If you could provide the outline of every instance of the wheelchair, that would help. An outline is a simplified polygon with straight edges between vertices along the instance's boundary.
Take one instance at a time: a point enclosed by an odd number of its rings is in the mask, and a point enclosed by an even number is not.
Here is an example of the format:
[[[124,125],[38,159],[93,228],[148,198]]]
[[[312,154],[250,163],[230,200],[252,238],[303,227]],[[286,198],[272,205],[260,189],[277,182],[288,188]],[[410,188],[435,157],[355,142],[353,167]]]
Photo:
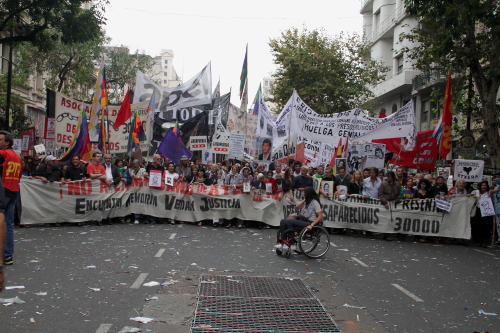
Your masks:
[[[295,244],[297,248],[296,252],[301,253],[310,258],[316,259],[321,257],[328,252],[330,245],[330,239],[328,231],[320,224],[313,226],[311,230],[303,229],[290,229],[285,231],[283,235],[281,235],[281,239],[277,238],[277,243],[282,246],[274,249],[277,255],[282,255],[286,258],[289,258],[292,252],[291,245]]]

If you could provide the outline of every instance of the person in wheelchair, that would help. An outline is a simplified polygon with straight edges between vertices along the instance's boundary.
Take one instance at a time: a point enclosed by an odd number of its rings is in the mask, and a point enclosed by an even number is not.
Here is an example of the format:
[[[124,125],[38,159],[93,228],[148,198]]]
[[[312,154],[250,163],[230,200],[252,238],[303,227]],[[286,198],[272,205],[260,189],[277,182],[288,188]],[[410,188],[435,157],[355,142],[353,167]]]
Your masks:
[[[299,202],[296,206],[296,208],[301,210],[300,214],[292,214],[287,219],[283,219],[280,221],[280,225],[277,238],[281,239],[285,231],[292,229],[304,229],[311,230],[313,226],[319,224],[322,220],[322,211],[318,196],[313,187],[306,187],[304,190],[305,199]],[[294,250],[295,245],[291,245],[291,250]],[[281,244],[278,244],[274,247],[281,247]]]

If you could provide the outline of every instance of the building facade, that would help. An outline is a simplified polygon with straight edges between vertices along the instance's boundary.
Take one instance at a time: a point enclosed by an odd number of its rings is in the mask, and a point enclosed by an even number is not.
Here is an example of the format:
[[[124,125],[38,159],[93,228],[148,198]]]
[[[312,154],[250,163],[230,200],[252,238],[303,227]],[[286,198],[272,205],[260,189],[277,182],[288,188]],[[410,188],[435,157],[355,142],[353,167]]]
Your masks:
[[[371,87],[373,89],[375,106],[373,110],[377,114],[382,111],[387,115],[392,114],[412,99],[414,103],[417,126],[417,131],[424,131],[434,129],[441,116],[441,109],[442,103],[433,103],[430,96],[433,88],[441,88],[445,86],[446,77],[437,73],[423,73],[414,69],[412,60],[406,57],[402,50],[405,46],[410,48],[415,45],[408,40],[400,39],[400,34],[409,32],[419,23],[405,12],[404,0],[362,0],[360,12],[363,16],[363,29],[366,40],[371,46],[371,58],[379,60],[386,66],[391,69],[386,75],[385,80]]]
[[[173,65],[174,53],[172,50],[165,50],[164,48],[159,56],[154,57],[155,64],[153,70],[152,76],[150,76],[151,79],[159,83],[162,87],[169,88],[175,87],[183,83],[181,77],[177,73]]]

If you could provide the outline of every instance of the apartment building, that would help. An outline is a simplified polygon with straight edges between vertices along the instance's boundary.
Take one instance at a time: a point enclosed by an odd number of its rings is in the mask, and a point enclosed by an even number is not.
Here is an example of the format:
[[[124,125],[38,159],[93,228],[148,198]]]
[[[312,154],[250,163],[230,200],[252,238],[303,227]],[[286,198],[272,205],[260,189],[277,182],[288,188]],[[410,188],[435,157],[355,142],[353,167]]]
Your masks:
[[[407,40],[400,40],[400,34],[409,32],[419,23],[405,12],[404,0],[362,0],[360,12],[363,16],[363,29],[366,40],[371,46],[371,57],[382,61],[384,65],[391,68],[384,81],[372,87],[375,105],[373,110],[377,115],[381,110],[387,115],[391,114],[411,100],[413,100],[415,107],[417,126],[418,131],[430,130],[435,127],[441,116],[441,105],[431,102],[430,97],[433,87],[444,87],[446,83],[446,77],[441,75],[437,72],[425,73],[413,69],[412,62],[401,50],[405,47],[411,47],[415,45]],[[432,112],[433,108],[440,112]]]
[[[175,87],[183,83],[181,77],[177,73],[173,65],[174,53],[172,50],[167,50],[163,49],[159,56],[154,57],[155,64],[152,71],[150,78],[155,81],[159,83],[162,87],[168,88]]]

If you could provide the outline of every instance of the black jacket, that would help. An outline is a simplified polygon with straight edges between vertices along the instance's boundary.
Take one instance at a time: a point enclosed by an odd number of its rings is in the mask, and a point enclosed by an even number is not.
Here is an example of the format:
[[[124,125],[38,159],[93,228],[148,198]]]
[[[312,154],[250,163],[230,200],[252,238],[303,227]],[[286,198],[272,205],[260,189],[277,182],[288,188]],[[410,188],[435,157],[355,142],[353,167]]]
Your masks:
[[[116,186],[121,180],[121,178],[122,178],[117,166],[113,164],[111,164],[111,169],[113,181],[113,182]],[[104,162],[102,165],[106,170],[106,166]]]

